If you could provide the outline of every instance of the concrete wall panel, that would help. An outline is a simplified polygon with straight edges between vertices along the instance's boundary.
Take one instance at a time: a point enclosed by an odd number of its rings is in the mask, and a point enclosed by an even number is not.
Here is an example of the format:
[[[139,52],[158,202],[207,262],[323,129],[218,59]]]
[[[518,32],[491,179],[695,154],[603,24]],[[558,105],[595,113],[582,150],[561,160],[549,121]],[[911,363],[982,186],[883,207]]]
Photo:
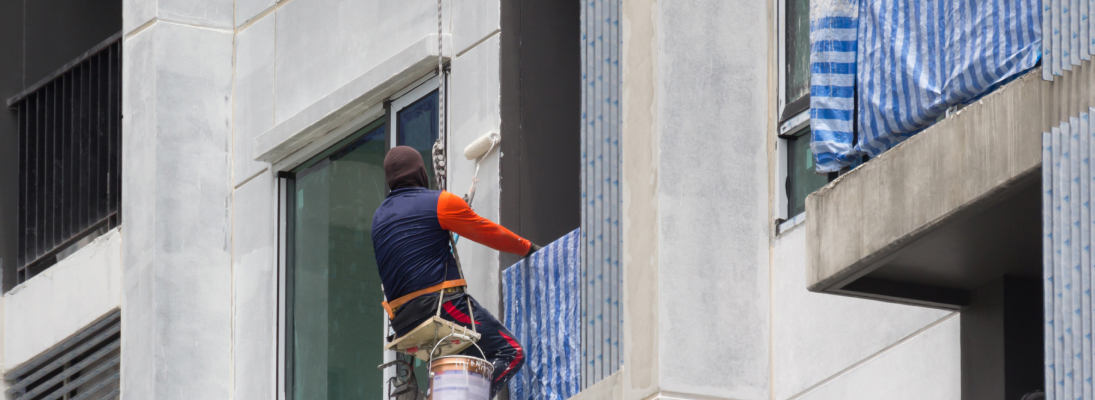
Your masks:
[[[475,162],[464,159],[463,149],[473,141],[490,132],[499,132],[501,120],[500,111],[499,36],[495,35],[452,61],[451,85],[448,96],[450,137],[449,190],[460,196],[465,195],[470,187],[475,170]],[[484,306],[497,316],[500,316],[498,304],[499,292],[499,260],[497,251],[464,239],[458,245],[465,276],[469,281],[469,291]],[[478,214],[493,221],[499,221],[499,159],[501,152],[499,148],[494,148],[482,162],[473,207]]]
[[[122,22],[123,28],[123,32],[128,35],[157,16],[158,3],[153,0],[123,0],[122,9],[123,18]]]
[[[276,122],[280,123],[429,34],[437,34],[437,3],[425,0],[390,2],[367,2],[351,0],[293,0],[277,10],[276,80]],[[447,21],[443,29],[448,32]]]
[[[155,18],[163,20],[207,27],[229,29],[233,27],[234,9],[234,2],[226,0],[123,0],[123,32],[129,33]]]
[[[275,398],[277,320],[277,268],[275,251],[276,183],[273,174],[265,173],[248,182],[234,191],[233,200],[233,348],[234,400],[266,400]]]
[[[462,0],[444,2],[443,7],[452,7],[452,15],[453,25],[452,29],[454,54],[461,54],[500,29],[500,5],[499,0]]]
[[[902,343],[835,377],[831,380],[796,398],[803,400],[865,400],[869,399],[910,400],[932,399],[937,400],[961,400],[961,379],[959,334],[960,318],[956,316],[947,319]]]
[[[121,296],[121,235],[118,230],[112,230],[65,259],[5,294],[3,304],[3,321],[4,371],[10,370],[76,333],[87,325],[120,306]]]
[[[156,333],[159,347],[156,369],[158,379],[155,399],[227,398],[229,394],[231,319],[230,228],[228,204],[230,200],[229,164],[232,33],[164,23],[151,29],[156,29],[157,121],[155,230],[154,293]]]
[[[154,398],[155,370],[153,356],[157,348],[155,332],[152,272],[155,255],[155,228],[156,148],[156,78],[154,30],[145,30],[123,42],[123,100],[122,183],[125,193],[122,197],[122,215],[126,216],[122,231],[123,245],[122,354],[134,354],[140,357],[126,357],[121,364],[123,377],[121,384],[127,398]]]
[[[236,86],[234,107],[235,119],[235,130],[233,138],[233,184],[237,186],[264,170],[268,164],[254,160],[252,153],[254,138],[274,126],[274,92],[275,70],[274,60],[275,46],[275,15],[269,15],[236,35]]]
[[[135,118],[125,118],[123,182],[129,188],[122,204],[126,219],[123,231],[124,250],[124,327],[123,392],[135,398],[177,399],[188,398],[220,399],[229,397],[231,332],[230,178],[229,161],[233,45],[231,32],[160,22],[127,41],[127,53],[124,111],[131,111]]]
[[[275,0],[235,0],[235,25],[237,28],[250,22],[256,17],[271,8],[275,6]]]
[[[774,399],[785,400],[907,337],[925,327],[952,314],[947,311],[809,292],[805,290],[806,240],[804,226],[800,225],[777,238],[773,252],[772,289],[772,332]]]
[[[659,178],[659,309],[661,389],[666,391],[736,399],[768,399],[768,319],[768,178],[766,146],[767,41],[767,3],[747,0],[715,2],[662,1],[658,3]]]

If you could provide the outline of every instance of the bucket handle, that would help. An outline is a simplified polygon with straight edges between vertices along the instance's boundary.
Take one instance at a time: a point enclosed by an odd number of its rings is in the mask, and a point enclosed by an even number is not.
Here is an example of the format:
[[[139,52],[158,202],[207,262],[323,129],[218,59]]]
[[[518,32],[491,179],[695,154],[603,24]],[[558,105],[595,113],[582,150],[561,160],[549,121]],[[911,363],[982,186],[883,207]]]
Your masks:
[[[430,361],[431,366],[434,359],[434,355],[439,346],[443,343],[445,343],[448,338],[453,337],[458,337],[470,341],[469,337],[466,334],[467,328],[463,326],[464,332],[458,335],[455,331],[451,332],[435,344],[429,355]],[[487,358],[485,354],[475,341],[471,341],[471,344],[477,348],[483,356],[483,360],[486,360]]]

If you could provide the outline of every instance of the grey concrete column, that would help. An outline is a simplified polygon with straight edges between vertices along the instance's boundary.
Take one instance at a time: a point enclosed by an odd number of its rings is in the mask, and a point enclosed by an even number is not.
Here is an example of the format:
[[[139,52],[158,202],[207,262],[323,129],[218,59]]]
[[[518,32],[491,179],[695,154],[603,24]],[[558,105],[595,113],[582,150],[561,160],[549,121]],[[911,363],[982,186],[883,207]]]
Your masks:
[[[124,41],[123,112],[123,278],[122,391],[126,399],[228,399],[231,385],[231,268],[229,207],[231,194],[229,155],[231,117],[233,32],[158,20],[129,33]]]
[[[624,156],[625,330],[624,399],[638,399],[661,395],[675,398],[764,399],[769,397],[769,222],[767,152],[769,3],[735,0],[718,2],[624,1]]]

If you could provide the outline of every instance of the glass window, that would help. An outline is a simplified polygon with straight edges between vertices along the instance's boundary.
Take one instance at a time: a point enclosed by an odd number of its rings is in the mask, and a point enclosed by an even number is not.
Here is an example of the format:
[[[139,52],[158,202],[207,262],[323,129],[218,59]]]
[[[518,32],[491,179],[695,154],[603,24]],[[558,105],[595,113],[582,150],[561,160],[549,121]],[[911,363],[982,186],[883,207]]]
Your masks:
[[[383,372],[376,367],[383,363],[382,339],[384,335],[386,314],[380,306],[383,299],[371,238],[371,223],[374,212],[384,199],[386,194],[383,161],[386,151],[386,125],[381,120],[358,131],[348,139],[295,170],[288,181],[289,241],[287,274],[290,333],[289,371],[292,399],[382,399]]]
[[[287,357],[287,386],[294,400],[385,399],[384,372],[376,368],[385,361],[383,345],[387,332],[387,315],[379,304],[384,300],[371,239],[372,217],[387,194],[383,161],[389,146],[390,122],[396,126],[395,144],[411,146],[422,154],[432,185],[434,173],[430,160],[432,147],[438,136],[438,91],[434,91],[396,110],[392,119],[377,121],[355,132],[346,139],[291,171],[287,183],[288,237],[287,260],[287,321],[290,327]],[[424,391],[428,383],[425,363],[414,360],[420,388]]]
[[[397,122],[397,145],[406,145],[418,150],[422,156],[427,168],[427,173],[431,187],[435,186],[432,159],[432,147],[438,137],[438,111],[438,92],[434,91],[419,100],[398,111]]]
[[[784,115],[785,119],[804,110],[808,107],[806,103],[810,88],[810,77],[809,0],[785,0],[785,53],[785,104],[787,109]]]
[[[815,173],[815,159],[810,146],[811,138],[810,130],[806,128],[786,140],[788,147],[787,153],[788,171],[786,186],[788,201],[788,218],[792,218],[805,211],[805,200],[808,195],[828,183],[828,175]]]

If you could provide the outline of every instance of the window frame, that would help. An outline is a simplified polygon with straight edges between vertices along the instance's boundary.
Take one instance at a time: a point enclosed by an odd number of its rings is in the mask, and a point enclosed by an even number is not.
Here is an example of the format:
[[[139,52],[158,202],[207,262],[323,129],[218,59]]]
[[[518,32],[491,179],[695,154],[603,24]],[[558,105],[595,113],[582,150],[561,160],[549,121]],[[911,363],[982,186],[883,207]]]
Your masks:
[[[385,139],[388,151],[397,144],[398,112],[439,89],[442,82],[448,83],[448,75],[439,76],[436,71],[432,71],[397,92],[381,103],[371,107],[355,118],[272,165],[272,170],[276,172],[278,204],[277,254],[278,282],[277,287],[278,303],[277,374],[276,391],[278,400],[292,400],[293,389],[292,376],[293,371],[292,324],[291,308],[293,294],[289,287],[292,282],[291,260],[293,256],[289,236],[294,233],[290,218],[295,199],[291,198],[294,193],[296,169],[337,146],[360,130],[381,120],[389,131]],[[387,381],[395,375],[391,369],[386,369],[378,385],[382,391],[381,398],[387,398]],[[391,328],[388,319],[384,318],[384,330],[380,332],[378,345],[383,346]],[[395,360],[396,352],[384,351],[384,363]],[[450,146],[447,135],[445,146],[448,151]]]
[[[783,118],[789,106],[786,95],[787,83],[787,4],[788,0],[774,0],[777,11],[777,62],[778,76],[777,111],[775,117],[777,124],[777,128],[775,132],[776,156],[776,196],[774,196],[774,223],[777,236],[796,226],[805,220],[805,212],[795,215],[790,215],[790,194],[788,188],[791,167],[790,162],[790,139],[803,129],[810,127],[810,106],[788,118]]]
[[[777,21],[777,44],[778,94],[776,119],[778,124],[782,125],[790,123],[797,118],[803,113],[809,113],[809,92],[804,98],[808,104],[803,111],[794,113],[794,115],[785,117],[789,107],[791,105],[787,98],[787,57],[786,53],[788,49],[787,42],[787,0],[773,0],[777,9],[778,18]],[[781,126],[780,133],[784,132]]]

